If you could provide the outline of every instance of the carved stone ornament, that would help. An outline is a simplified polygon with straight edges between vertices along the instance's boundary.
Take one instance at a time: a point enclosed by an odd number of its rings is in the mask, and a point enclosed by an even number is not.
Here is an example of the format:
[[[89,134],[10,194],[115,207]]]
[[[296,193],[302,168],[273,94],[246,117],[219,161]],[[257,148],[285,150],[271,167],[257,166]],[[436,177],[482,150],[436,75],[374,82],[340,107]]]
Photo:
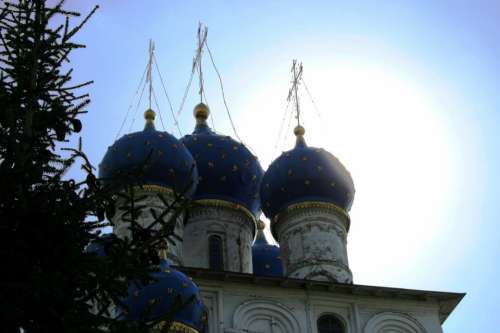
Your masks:
[[[252,300],[243,303],[237,308],[233,316],[233,329],[226,329],[226,332],[231,333],[301,333],[300,325],[294,315],[289,308],[282,304],[271,300]]]
[[[416,319],[405,313],[393,312],[383,312],[375,315],[367,322],[364,328],[363,333],[384,333],[388,332],[401,333],[424,333],[428,332],[425,329]]]

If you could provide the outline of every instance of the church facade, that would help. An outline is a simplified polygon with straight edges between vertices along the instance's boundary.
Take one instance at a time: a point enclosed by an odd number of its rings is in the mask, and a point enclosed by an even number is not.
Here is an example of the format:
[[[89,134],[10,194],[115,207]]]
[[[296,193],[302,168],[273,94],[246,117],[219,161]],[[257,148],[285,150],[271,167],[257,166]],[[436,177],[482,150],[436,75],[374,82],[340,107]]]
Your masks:
[[[100,166],[100,177],[105,179],[134,167],[148,156],[153,156],[143,176],[143,186],[138,190],[143,204],[150,209],[160,212],[165,209],[165,201],[158,200],[158,193],[173,201],[173,192],[182,188],[192,202],[188,209],[177,218],[173,236],[167,240],[167,251],[155,284],[131,290],[125,302],[129,307],[118,314],[129,319],[139,318],[146,307],[153,307],[151,319],[171,309],[175,295],[194,300],[176,314],[169,332],[213,333],[442,333],[441,326],[464,294],[356,285],[348,265],[347,238],[351,221],[348,213],[354,198],[354,185],[350,174],[337,158],[324,149],[309,147],[305,140],[305,129],[300,125],[295,128],[296,146],[277,158],[265,172],[255,156],[241,143],[227,136],[216,133],[206,124],[210,110],[202,102],[194,108],[196,123],[194,132],[178,140],[168,133],[155,130],[154,124],[155,113],[151,109],[145,112],[146,125],[143,131],[125,135],[110,146]],[[113,217],[114,233],[117,237],[128,237],[129,228],[121,211]],[[266,224],[258,219],[262,210],[270,222],[271,231],[279,246],[273,245],[267,240],[264,231]],[[152,222],[152,217],[145,212],[138,221],[145,226]]]

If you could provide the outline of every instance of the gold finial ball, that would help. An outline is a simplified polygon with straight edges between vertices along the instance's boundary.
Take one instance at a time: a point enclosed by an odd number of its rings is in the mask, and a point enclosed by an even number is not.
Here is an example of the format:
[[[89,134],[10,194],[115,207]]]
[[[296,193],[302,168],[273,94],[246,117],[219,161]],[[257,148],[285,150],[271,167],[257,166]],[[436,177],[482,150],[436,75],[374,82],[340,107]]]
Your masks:
[[[257,229],[260,230],[264,230],[266,225],[265,224],[263,221],[259,220],[258,222],[257,220]]]
[[[300,125],[299,125],[295,127],[294,132],[295,136],[303,136],[305,133],[305,128]]]
[[[155,115],[155,112],[151,109],[149,109],[144,112],[144,118],[149,121],[154,121],[156,113]]]
[[[207,119],[210,113],[209,109],[207,105],[203,103],[198,103],[194,108],[193,113],[195,117],[196,118]]]

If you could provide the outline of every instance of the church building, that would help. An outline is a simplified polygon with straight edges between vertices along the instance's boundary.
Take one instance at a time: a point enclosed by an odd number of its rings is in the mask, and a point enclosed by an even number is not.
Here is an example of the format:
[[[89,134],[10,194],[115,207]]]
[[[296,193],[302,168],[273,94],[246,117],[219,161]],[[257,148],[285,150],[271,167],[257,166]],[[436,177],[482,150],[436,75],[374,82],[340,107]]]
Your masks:
[[[124,135],[109,147],[99,167],[99,177],[106,178],[124,172],[138,165],[151,156],[142,180],[143,185],[136,191],[147,208],[138,221],[147,226],[153,218],[148,210],[165,211],[166,203],[158,198],[158,193],[173,202],[175,193],[181,190],[191,201],[190,205],[176,220],[173,237],[167,239],[166,253],[155,283],[131,290],[125,302],[129,309],[121,314],[130,319],[139,318],[147,306],[152,318],[170,310],[177,295],[192,301],[177,311],[169,332],[212,333],[442,333],[442,325],[465,294],[360,285],[355,284],[348,260],[347,240],[351,222],[349,213],[355,194],[353,179],[345,166],[331,153],[320,147],[312,147],[307,144],[305,128],[298,123],[294,130],[296,146],[278,156],[264,171],[256,157],[245,145],[229,136],[217,133],[206,123],[211,111],[205,103],[194,106],[194,131],[177,140],[173,135],[155,128],[155,112],[149,108],[145,113],[145,130]],[[130,235],[129,226],[119,210],[113,218],[114,233],[118,238]],[[264,232],[267,225],[260,219],[262,212],[270,222],[270,231],[276,242],[268,240]],[[299,72],[294,71],[294,86],[291,91],[296,97]],[[295,98],[297,113],[299,117],[299,99]]]

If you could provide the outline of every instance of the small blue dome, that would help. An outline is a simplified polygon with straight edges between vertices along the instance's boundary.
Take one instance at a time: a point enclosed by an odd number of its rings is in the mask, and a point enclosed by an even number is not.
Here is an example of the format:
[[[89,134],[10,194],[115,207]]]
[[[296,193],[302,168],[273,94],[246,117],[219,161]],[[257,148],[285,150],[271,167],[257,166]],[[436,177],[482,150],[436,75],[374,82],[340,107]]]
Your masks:
[[[191,153],[196,162],[199,176],[197,189],[193,198],[194,200],[215,199],[232,202],[243,206],[257,216],[260,212],[259,187],[263,175],[263,171],[257,158],[242,144],[229,137],[214,133],[208,126],[205,121],[208,114],[208,109],[203,103],[194,107],[197,118],[197,124],[192,134],[184,136],[181,140]]]
[[[144,114],[148,117],[144,130],[139,132],[124,135],[109,147],[99,167],[99,177],[106,181],[116,177],[124,176],[135,170],[142,167],[141,181],[142,185],[154,185],[170,189],[189,197],[194,193],[198,177],[193,157],[182,143],[169,133],[155,130],[153,122],[154,113],[151,109]]]
[[[324,149],[308,147],[303,139],[304,129],[299,125],[295,130],[297,137],[297,143],[294,149],[283,153],[270,165],[263,178],[260,192],[262,203],[262,208],[265,214],[269,219],[273,219],[281,210],[293,204],[308,201],[316,201],[332,203],[348,212],[352,204],[355,191],[353,181],[348,171],[337,158]]]
[[[258,226],[259,228],[256,239],[252,247],[253,274],[257,276],[261,276],[282,277],[284,274],[280,251],[280,247],[270,244],[267,240],[262,228],[263,222],[259,221]]]
[[[107,254],[109,245],[112,241],[116,239],[116,235],[112,233],[106,233],[108,234],[103,234],[97,238],[91,241],[85,248],[85,252],[87,253],[91,253],[95,254],[99,257],[105,257]]]
[[[152,275],[157,281],[141,287],[135,283],[131,283],[129,288],[128,295],[122,302],[129,310],[118,310],[119,318],[126,320],[138,321],[141,320],[151,321],[158,320],[163,316],[172,312],[174,316],[171,328],[177,332],[205,332],[207,317],[207,310],[200,295],[198,287],[184,274],[171,267],[168,262],[163,260],[160,264],[160,270]],[[179,297],[181,302],[178,309],[177,304]]]

